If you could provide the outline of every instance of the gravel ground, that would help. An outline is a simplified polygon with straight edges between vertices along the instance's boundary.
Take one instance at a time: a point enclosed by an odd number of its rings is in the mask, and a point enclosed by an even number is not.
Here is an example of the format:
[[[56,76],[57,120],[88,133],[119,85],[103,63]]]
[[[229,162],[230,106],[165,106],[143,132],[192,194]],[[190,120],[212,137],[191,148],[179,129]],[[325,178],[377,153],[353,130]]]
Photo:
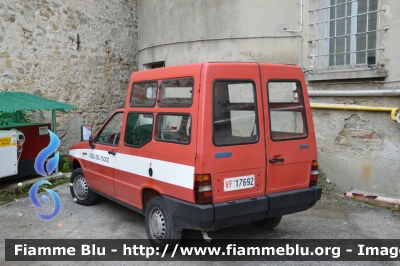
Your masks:
[[[0,206],[0,251],[0,265],[121,265],[144,264],[155,265],[159,262],[17,262],[4,262],[5,239],[147,239],[143,216],[113,202],[103,198],[95,205],[87,207],[78,205],[73,201],[69,191],[69,185],[65,184],[53,189],[59,194],[62,204],[61,213],[51,221],[44,221],[37,217],[35,213],[36,208],[31,204],[28,198],[23,198]],[[210,237],[217,239],[399,239],[400,233],[399,212],[382,205],[366,203],[342,197],[342,192],[332,184],[327,184],[324,180],[322,199],[312,208],[304,212],[284,216],[278,227],[270,231],[261,231],[248,224],[217,230],[209,233]],[[243,262],[189,262],[193,265],[243,265]],[[304,265],[347,265],[351,262],[300,262]],[[201,238],[199,231],[184,230],[182,239]],[[290,265],[298,262],[268,262],[268,264],[279,265]],[[186,265],[188,262],[163,262],[163,265]],[[378,265],[373,262],[357,262],[354,264],[365,265]],[[263,264],[267,262],[245,262],[246,265],[257,265]],[[394,262],[384,262],[379,265],[399,265]]]

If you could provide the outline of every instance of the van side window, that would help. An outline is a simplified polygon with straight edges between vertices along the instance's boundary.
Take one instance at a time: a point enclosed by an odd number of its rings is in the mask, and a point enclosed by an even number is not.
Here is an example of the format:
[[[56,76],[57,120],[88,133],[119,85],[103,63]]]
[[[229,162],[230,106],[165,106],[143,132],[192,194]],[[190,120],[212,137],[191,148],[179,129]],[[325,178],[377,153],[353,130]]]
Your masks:
[[[163,80],[160,87],[159,104],[160,107],[189,107],[192,105],[193,87],[194,82],[193,78],[182,78],[184,79],[179,79]]]
[[[107,123],[101,130],[99,134],[95,140],[95,143],[101,144],[112,145],[117,146],[120,138],[120,134],[122,125],[123,113],[116,113]]]
[[[300,82],[294,81],[271,81],[267,83],[268,90],[269,104],[271,135],[271,139],[277,141],[295,139],[306,138],[308,134],[307,130],[306,119],[302,89]]]
[[[156,134],[155,136],[156,140],[171,142],[184,143],[186,144],[190,142],[190,137],[191,119],[190,115],[174,115],[158,114],[156,122]]]
[[[127,119],[127,123],[126,127],[124,143],[135,147],[140,147],[152,140],[153,118],[153,114],[137,113],[129,113]]]
[[[251,81],[214,81],[213,96],[213,138],[214,144],[218,146],[254,143],[258,141],[258,127],[256,109],[255,84]]]
[[[155,106],[157,90],[158,85],[157,81],[152,81],[150,82],[134,83],[132,88],[132,92],[130,102],[130,106],[133,107],[151,107]]]

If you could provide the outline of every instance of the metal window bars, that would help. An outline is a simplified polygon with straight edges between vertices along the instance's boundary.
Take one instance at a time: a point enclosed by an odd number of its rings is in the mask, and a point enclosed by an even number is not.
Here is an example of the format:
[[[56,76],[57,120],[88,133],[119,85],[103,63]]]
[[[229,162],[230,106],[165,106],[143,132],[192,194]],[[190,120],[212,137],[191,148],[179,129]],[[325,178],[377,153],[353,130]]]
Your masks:
[[[314,62],[313,71],[308,72],[316,73],[320,70],[325,70],[329,68],[360,66],[365,66],[376,65],[370,69],[377,69],[376,66],[380,59],[380,50],[384,50],[380,46],[380,32],[387,29],[380,29],[380,12],[385,10],[380,8],[382,5],[381,0],[344,0],[341,4],[336,0],[317,0],[317,3],[323,4],[323,8],[318,5],[316,9],[311,9],[309,0],[308,23],[308,34],[309,38],[308,57],[308,70],[310,70],[310,63]],[[359,12],[358,4],[361,2],[365,4],[363,12]],[[338,18],[338,7],[345,5],[342,8],[342,14]],[[311,28],[315,29],[315,37],[311,38],[310,32]],[[367,25],[361,25],[358,20],[363,18]],[[313,44],[315,48],[315,54],[310,53]],[[375,54],[370,61],[367,57],[373,53]],[[311,23],[311,16],[316,16],[315,21]],[[360,25],[365,30],[356,29]],[[332,20],[330,16],[334,11],[334,17]],[[339,26],[342,33],[337,34]],[[337,62],[338,57],[342,56],[341,61]],[[325,14],[320,22],[321,13]],[[371,9],[376,2],[376,8]],[[376,18],[370,16],[375,13]],[[338,20],[342,24],[338,26]],[[334,32],[329,32],[332,28]],[[376,25],[371,24],[376,22]]]

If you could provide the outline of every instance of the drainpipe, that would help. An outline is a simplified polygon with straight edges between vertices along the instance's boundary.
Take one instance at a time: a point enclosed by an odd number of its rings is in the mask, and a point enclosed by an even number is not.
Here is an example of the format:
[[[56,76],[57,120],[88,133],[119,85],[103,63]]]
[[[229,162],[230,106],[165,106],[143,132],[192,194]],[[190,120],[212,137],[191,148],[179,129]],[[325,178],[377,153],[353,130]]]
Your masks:
[[[369,111],[376,111],[391,112],[391,119],[400,123],[400,111],[399,113],[400,108],[392,107],[374,107],[370,106],[352,105],[332,104],[327,104],[311,103],[311,108],[318,109],[327,109],[344,110],[348,110]]]
[[[400,199],[385,197],[381,196],[377,196],[365,194],[356,193],[352,192],[347,192],[341,195],[344,197],[355,198],[359,200],[372,201],[378,202],[382,202],[394,205],[400,205]]]
[[[400,90],[355,90],[351,91],[329,90],[319,91],[311,90],[313,91],[308,91],[308,95],[311,97],[326,97],[333,96],[331,97],[339,96],[337,97],[344,96],[357,96],[361,97],[368,96],[376,96],[376,97],[380,96],[384,97],[385,96],[400,96]]]
[[[51,111],[52,115],[52,123],[51,121],[52,128],[52,132],[55,134],[57,134],[56,129],[56,110],[52,109]],[[55,170],[55,174],[58,175],[59,175],[59,170],[60,170],[58,165],[60,164],[57,161],[57,165]]]
[[[299,30],[287,29],[284,31],[289,32],[300,32],[302,31],[303,23],[303,0],[300,0],[300,28]]]

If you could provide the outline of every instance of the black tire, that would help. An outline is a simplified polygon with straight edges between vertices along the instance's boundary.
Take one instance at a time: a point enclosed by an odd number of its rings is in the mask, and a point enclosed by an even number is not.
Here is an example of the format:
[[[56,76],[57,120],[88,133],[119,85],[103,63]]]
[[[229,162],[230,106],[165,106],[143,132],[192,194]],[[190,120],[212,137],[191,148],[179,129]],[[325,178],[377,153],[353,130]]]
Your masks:
[[[98,195],[91,191],[89,187],[87,186],[85,176],[84,178],[83,172],[81,168],[76,168],[72,173],[70,180],[70,191],[73,198],[76,203],[87,206],[94,204],[97,200],[98,199]]]
[[[61,155],[59,156],[58,167],[58,171],[61,172],[62,167],[63,169],[64,161]],[[47,159],[44,163],[44,169],[48,169],[46,168],[47,166]],[[49,159],[53,157],[53,155],[49,158]],[[53,173],[55,174],[55,170]]]
[[[59,156],[59,160],[58,169],[61,173],[61,169],[62,169],[64,164],[64,160],[62,156]]]
[[[269,218],[262,220],[254,222],[252,222],[252,225],[257,228],[263,230],[271,230],[277,226],[280,222],[282,218],[282,216],[278,216],[278,217]]]
[[[153,197],[148,203],[145,209],[145,222],[147,234],[150,241],[153,247],[157,248],[158,247],[160,251],[164,250],[168,243],[167,251],[172,251],[176,245],[180,242],[182,235],[182,231],[179,231],[174,228],[173,220],[162,198],[158,197]]]

